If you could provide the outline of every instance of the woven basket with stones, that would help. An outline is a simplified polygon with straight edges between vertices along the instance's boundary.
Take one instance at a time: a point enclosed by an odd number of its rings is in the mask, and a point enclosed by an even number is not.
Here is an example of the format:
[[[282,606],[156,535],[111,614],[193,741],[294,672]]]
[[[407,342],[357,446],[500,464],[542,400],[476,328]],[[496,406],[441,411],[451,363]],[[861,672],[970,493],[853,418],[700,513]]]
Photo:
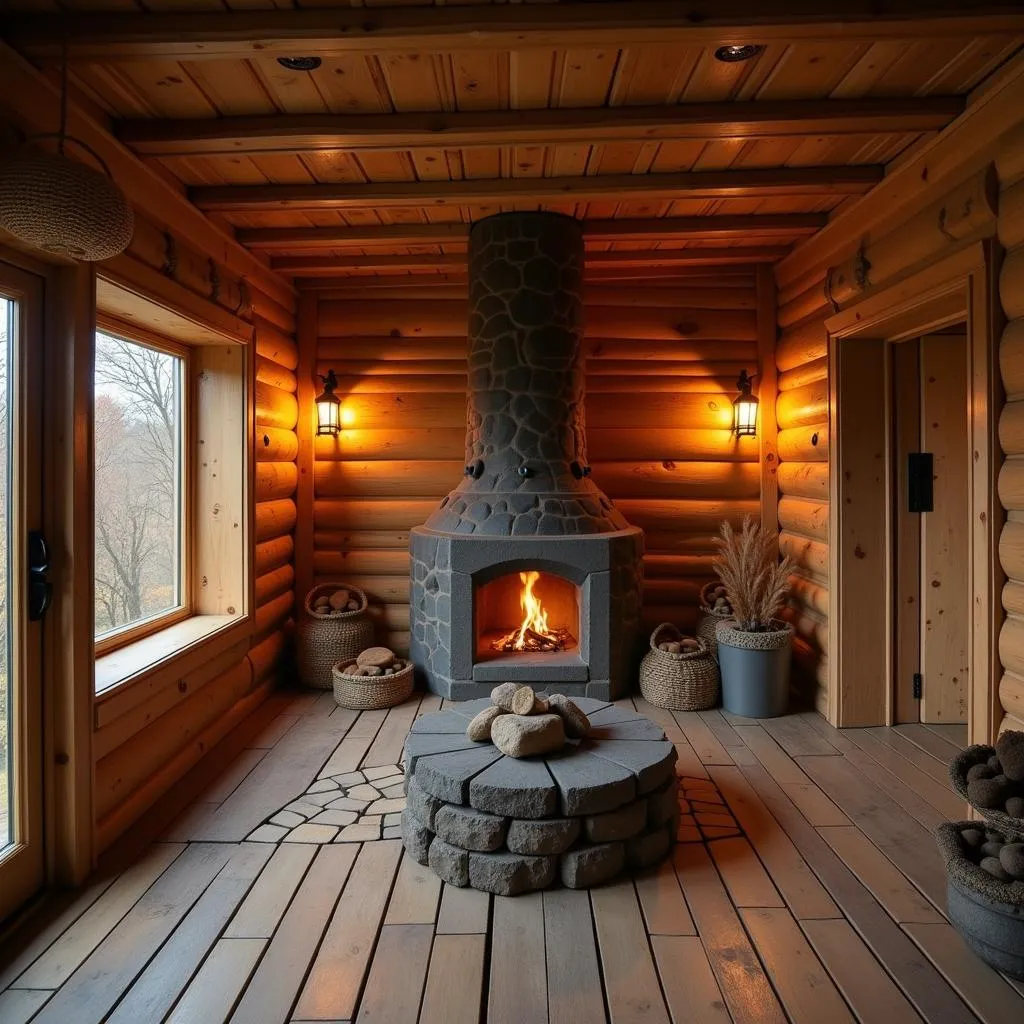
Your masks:
[[[987,763],[997,752],[993,746],[981,744],[968,746],[950,761],[949,772],[951,783],[956,792],[960,795],[993,826],[1008,836],[1012,836],[1018,841],[1024,841],[1024,818],[1012,816],[999,808],[983,806],[971,797],[968,790],[968,773],[973,766]]]
[[[696,631],[696,636],[702,639],[707,643],[709,651],[713,656],[717,656],[717,643],[716,630],[719,623],[731,617],[731,607],[716,606],[716,599],[715,593],[718,589],[724,592],[724,588],[720,582],[716,580],[708,583],[702,588],[699,607],[701,614]]]
[[[940,823],[936,831],[936,840],[947,871],[947,910],[950,921],[971,949],[992,966],[1019,980],[1024,980],[1024,884],[1019,881],[1001,881],[976,863],[962,832],[984,828],[984,823],[973,821]]]
[[[304,611],[297,628],[297,659],[300,678],[305,685],[325,690],[333,688],[332,667],[339,662],[346,663],[354,661],[359,653],[373,644],[373,626],[366,614],[367,600],[365,593],[349,584],[337,582],[320,584],[309,591],[304,601]],[[331,599],[345,592],[349,597],[339,609],[331,605]]]
[[[640,689],[645,699],[654,706],[681,711],[698,711],[712,708],[717,704],[719,687],[719,670],[705,640],[699,637],[689,640],[689,649],[683,647],[685,639],[672,623],[663,623],[650,636],[650,650],[645,656],[640,667]],[[679,647],[679,651],[662,649],[664,646]]]
[[[364,710],[388,708],[402,703],[411,696],[414,688],[414,668],[411,661],[395,662],[403,666],[390,675],[356,676],[343,671],[351,659],[333,665],[332,676],[335,700],[339,707],[356,710]]]

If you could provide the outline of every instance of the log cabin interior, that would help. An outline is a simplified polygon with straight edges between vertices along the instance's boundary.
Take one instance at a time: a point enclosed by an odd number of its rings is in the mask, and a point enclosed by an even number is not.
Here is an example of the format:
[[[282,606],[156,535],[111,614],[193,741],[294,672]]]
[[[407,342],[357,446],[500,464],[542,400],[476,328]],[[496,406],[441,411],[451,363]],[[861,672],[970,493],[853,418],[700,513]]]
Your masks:
[[[1024,730],[1024,4],[994,0],[437,3],[397,0],[0,0],[0,1022],[410,1023],[1013,1021],[1024,1012],[1024,748],[1013,734]],[[721,526],[751,518],[789,573],[778,628],[792,656],[787,713],[759,719],[718,704],[680,711],[642,684],[648,665],[719,667],[703,630]],[[498,727],[555,726],[559,745],[520,759]],[[341,697],[344,693],[398,693],[385,707]],[[491,688],[508,683],[510,706],[491,706]],[[651,633],[673,624],[677,656]]]

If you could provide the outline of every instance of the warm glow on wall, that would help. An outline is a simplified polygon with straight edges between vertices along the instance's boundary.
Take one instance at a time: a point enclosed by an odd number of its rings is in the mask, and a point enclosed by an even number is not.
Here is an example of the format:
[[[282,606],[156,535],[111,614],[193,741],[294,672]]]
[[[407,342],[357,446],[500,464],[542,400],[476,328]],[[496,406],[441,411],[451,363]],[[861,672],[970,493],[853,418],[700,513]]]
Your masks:
[[[342,427],[351,427],[355,422],[355,412],[353,408],[349,407],[341,407],[340,420]]]
[[[333,393],[337,386],[337,379],[334,372],[331,368],[325,376],[320,374],[320,379],[323,383],[323,390],[315,400],[317,412],[317,435],[338,435],[340,428],[340,399]]]
[[[751,392],[754,377],[748,375],[746,370],[741,370],[737,383],[740,394],[734,399],[733,406],[734,410],[733,425],[734,432],[737,437],[756,436],[758,400]]]

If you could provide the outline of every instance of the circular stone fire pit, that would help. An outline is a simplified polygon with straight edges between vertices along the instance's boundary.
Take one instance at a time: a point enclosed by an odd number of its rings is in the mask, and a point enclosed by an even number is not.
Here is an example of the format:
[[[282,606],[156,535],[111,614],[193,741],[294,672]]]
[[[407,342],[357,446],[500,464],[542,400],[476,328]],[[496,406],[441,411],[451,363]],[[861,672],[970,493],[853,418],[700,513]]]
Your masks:
[[[405,746],[407,804],[402,819],[403,844],[411,856],[450,884],[507,895],[542,889],[558,882],[570,888],[587,888],[608,881],[628,867],[643,868],[663,860],[670,848],[678,820],[676,752],[658,725],[631,711],[590,698],[575,698],[575,703],[589,716],[593,732],[584,740],[571,740],[557,753],[519,759],[505,756],[490,742],[473,742],[464,735],[469,721],[492,702],[486,697],[416,719]]]

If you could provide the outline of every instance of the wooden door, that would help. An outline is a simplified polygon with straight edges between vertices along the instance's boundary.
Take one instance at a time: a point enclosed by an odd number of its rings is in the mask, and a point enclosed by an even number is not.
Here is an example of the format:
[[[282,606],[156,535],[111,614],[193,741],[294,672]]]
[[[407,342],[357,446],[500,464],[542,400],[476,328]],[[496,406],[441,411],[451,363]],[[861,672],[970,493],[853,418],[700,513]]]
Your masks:
[[[969,644],[971,607],[969,494],[971,465],[968,438],[968,376],[966,338],[963,333],[927,335],[920,340],[921,390],[921,449],[933,455],[933,510],[921,515],[921,689],[920,717],[923,722],[966,723],[970,691]]]
[[[42,279],[0,263],[0,921],[27,899],[44,883],[41,672],[42,653],[40,616],[30,614],[31,605],[45,588],[44,557],[38,532],[41,515],[41,421]]]

